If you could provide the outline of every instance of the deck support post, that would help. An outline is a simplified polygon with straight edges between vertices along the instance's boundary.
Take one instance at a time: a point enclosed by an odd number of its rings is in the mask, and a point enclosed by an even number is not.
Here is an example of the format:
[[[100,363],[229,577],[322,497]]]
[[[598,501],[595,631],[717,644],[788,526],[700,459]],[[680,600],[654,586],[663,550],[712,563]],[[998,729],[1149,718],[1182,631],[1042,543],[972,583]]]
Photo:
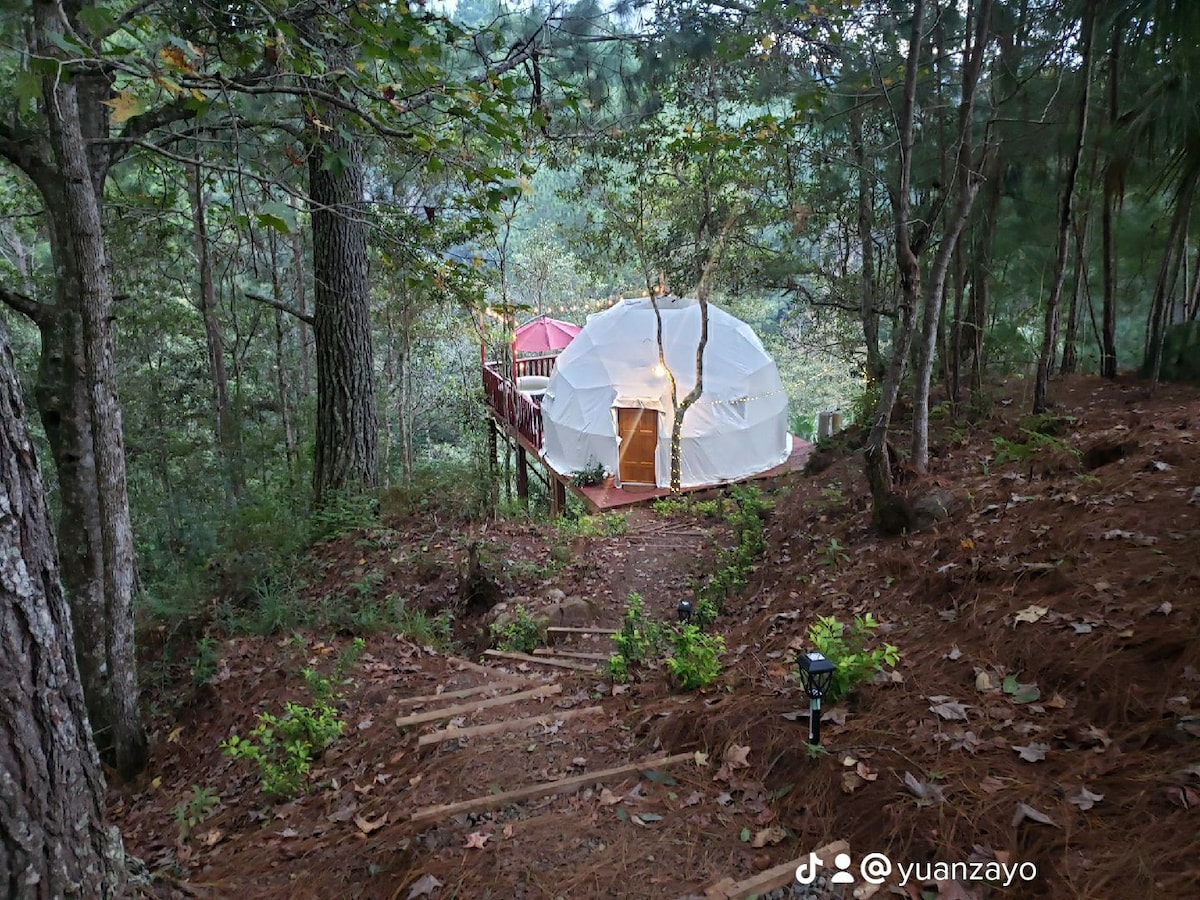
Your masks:
[[[551,491],[551,516],[556,517],[564,515],[566,511],[567,507],[566,487],[562,480],[550,471]]]
[[[516,490],[518,499],[523,506],[528,507],[529,495],[529,476],[526,448],[518,442],[516,450]]]
[[[499,496],[498,473],[498,433],[496,423],[489,417],[488,422],[487,450],[488,454],[489,494],[492,509],[495,510],[498,506]]]

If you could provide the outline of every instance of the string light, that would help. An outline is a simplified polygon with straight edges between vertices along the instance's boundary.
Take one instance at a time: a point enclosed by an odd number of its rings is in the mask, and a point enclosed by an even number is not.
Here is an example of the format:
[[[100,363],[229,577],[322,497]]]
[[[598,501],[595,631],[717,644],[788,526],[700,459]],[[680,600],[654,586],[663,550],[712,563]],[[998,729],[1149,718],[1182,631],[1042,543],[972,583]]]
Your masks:
[[[713,399],[705,402],[711,405],[729,405],[757,401],[781,394],[786,392],[782,390],[778,390],[756,395],[748,395],[737,398],[727,399]]]

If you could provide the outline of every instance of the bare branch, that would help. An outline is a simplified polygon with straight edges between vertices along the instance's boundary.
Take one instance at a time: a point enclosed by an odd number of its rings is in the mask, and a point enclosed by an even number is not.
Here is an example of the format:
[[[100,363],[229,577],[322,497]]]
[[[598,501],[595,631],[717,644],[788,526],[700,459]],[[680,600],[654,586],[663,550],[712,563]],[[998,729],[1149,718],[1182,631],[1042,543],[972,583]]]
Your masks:
[[[314,315],[302,312],[286,304],[280,302],[271,297],[247,291],[244,295],[248,298],[280,310],[311,326],[314,325]]]
[[[46,306],[21,293],[0,286],[0,301],[14,310],[24,315],[40,327],[49,319],[49,312]]]

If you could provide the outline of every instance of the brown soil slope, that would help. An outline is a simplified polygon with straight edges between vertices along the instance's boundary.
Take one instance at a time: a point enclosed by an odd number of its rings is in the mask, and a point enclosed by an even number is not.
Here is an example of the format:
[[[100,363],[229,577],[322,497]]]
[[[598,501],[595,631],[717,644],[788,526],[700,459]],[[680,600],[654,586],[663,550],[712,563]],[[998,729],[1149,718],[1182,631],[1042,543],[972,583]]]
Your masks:
[[[946,881],[882,888],[909,897],[1191,897],[1200,892],[1200,698],[1200,392],[1171,385],[1149,398],[1143,385],[1082,378],[1058,386],[1058,438],[1040,441],[1023,430],[1019,395],[976,430],[938,433],[931,476],[903,486],[914,495],[946,490],[950,517],[913,535],[885,539],[872,530],[859,459],[848,455],[814,477],[795,477],[776,495],[765,554],[747,591],[729,601],[719,625],[728,645],[723,679],[703,693],[672,694],[660,672],[615,691],[600,672],[493,659],[480,669],[384,633],[370,637],[339,702],[347,733],[314,764],[312,792],[282,805],[263,798],[251,764],[226,759],[217,745],[231,733],[247,734],[258,713],[303,697],[300,667],[328,672],[347,638],[327,635],[224,641],[215,680],[172,707],[164,699],[152,769],[140,782],[112,790],[112,810],[131,850],[159,874],[160,893],[208,897],[654,897],[699,894],[722,878],[743,879],[839,838],[849,842],[853,859],[883,851],[895,862],[990,860],[1037,865],[1037,878],[1008,888]],[[502,596],[554,588],[595,600],[599,626],[616,627],[624,594],[638,589],[654,614],[667,619],[728,533],[708,520],[664,519],[645,510],[631,517],[627,535],[574,539],[557,558],[549,527],[492,523],[465,536],[421,522],[326,547],[312,561],[314,596],[340,589],[341,603],[402,592],[428,606],[457,602],[472,542],[481,542]],[[871,611],[902,655],[896,676],[863,685],[826,715],[825,754],[805,751],[804,699],[789,673],[816,615],[850,618]],[[220,805],[181,840],[175,814],[195,785],[213,790]],[[566,644],[575,653],[605,654],[609,638],[593,634]],[[506,791],[567,779],[555,794]],[[465,738],[431,734],[454,727],[483,729]],[[474,627],[459,605],[464,640]],[[997,451],[1028,458],[998,463]],[[434,809],[465,800],[467,809]]]

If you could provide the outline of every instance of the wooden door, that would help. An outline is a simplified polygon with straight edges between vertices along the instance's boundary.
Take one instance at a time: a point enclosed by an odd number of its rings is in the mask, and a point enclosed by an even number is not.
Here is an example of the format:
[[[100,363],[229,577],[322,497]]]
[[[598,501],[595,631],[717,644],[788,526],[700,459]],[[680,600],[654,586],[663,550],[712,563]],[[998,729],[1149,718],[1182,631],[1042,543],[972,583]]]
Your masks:
[[[654,485],[656,481],[656,456],[658,436],[658,411],[646,409],[617,407],[618,432],[621,439],[619,447],[619,477],[622,484],[643,484]]]

